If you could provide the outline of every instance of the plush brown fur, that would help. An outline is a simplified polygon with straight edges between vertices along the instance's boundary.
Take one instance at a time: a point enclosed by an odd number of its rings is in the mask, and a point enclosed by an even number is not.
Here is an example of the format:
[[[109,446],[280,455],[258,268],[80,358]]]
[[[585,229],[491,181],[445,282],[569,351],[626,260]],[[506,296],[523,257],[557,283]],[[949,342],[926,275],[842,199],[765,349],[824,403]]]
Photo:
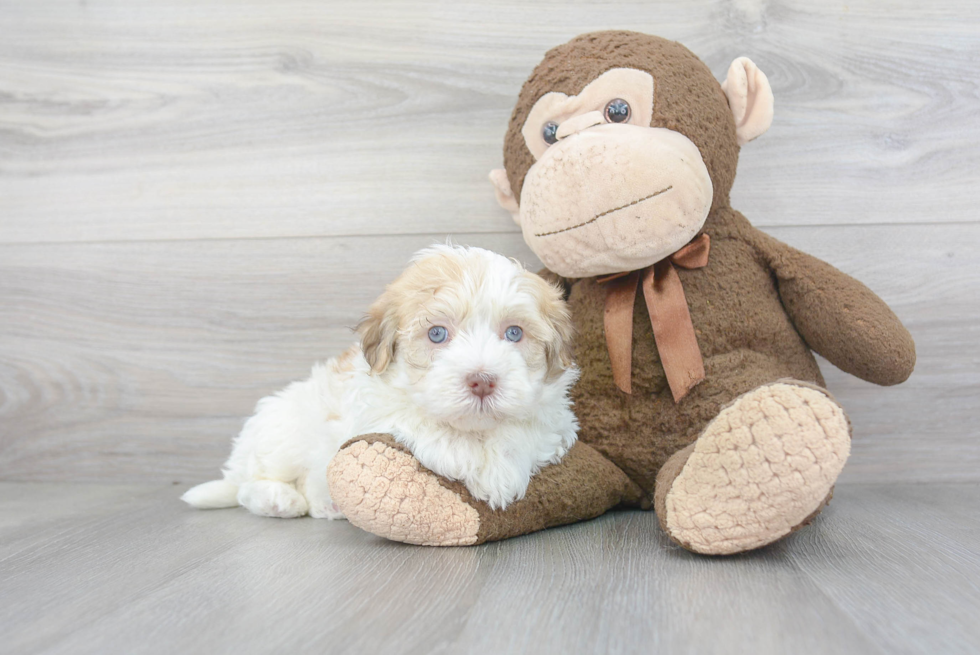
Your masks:
[[[698,270],[678,270],[704,361],[706,379],[678,404],[672,399],[641,293],[637,295],[634,317],[632,395],[623,394],[613,382],[603,327],[604,289],[593,278],[570,280],[548,276],[564,286],[577,332],[574,355],[583,375],[573,392],[586,458],[572,457],[542,472],[529,488],[526,499],[492,515],[460,491],[460,496],[480,512],[482,540],[500,538],[594,516],[617,505],[647,508],[660,504],[687,458],[682,455],[671,464],[678,470],[664,471],[658,492],[657,475],[672,456],[694,443],[711,420],[740,395],[777,380],[790,379],[822,387],[824,383],[811,348],[842,369],[865,380],[884,385],[898,384],[910,375],[916,358],[913,340],[891,310],[865,286],[827,264],[779,242],[756,229],[728,203],[740,149],[726,96],[708,68],[684,46],[656,37],[629,32],[603,32],[583,35],[548,52],[522,88],[505,140],[504,160],[511,187],[518,199],[525,175],[534,162],[520,132],[531,107],[547,91],[575,94],[601,73],[620,66],[651,72],[656,84],[652,125],[677,130],[697,145],[714,182],[713,206],[702,231],[712,237],[709,265]],[[596,463],[597,454],[614,464],[632,484]],[[580,488],[582,502],[561,501]]]

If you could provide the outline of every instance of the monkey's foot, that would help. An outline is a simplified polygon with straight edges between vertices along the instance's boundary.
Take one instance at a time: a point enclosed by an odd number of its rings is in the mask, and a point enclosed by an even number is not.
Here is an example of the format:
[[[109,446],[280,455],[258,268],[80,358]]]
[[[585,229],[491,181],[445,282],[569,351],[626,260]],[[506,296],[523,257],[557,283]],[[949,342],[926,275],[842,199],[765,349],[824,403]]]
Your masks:
[[[732,554],[764,546],[811,522],[831,497],[833,486],[850,452],[850,425],[841,407],[823,390],[799,381],[781,381],[747,392],[721,411],[693,444],[673,455],[657,474],[655,504],[660,524],[672,539],[686,549],[705,554]]]
[[[364,530],[391,540],[412,544],[434,546],[458,546],[477,544],[480,520],[476,509],[464,501],[458,493],[442,485],[436,475],[422,466],[406,448],[396,442],[390,435],[364,435],[345,444],[333,459],[327,471],[331,496],[350,523]]]

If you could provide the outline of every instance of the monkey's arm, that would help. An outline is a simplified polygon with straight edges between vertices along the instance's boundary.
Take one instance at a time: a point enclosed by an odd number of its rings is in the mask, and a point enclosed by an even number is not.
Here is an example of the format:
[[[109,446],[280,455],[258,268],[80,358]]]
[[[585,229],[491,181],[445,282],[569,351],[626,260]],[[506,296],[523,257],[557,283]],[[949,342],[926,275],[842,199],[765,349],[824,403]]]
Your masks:
[[[471,545],[504,539],[548,528],[593,518],[620,504],[642,505],[642,492],[618,467],[586,444],[576,442],[560,462],[545,467],[532,478],[524,497],[502,510],[492,510],[486,503],[473,498],[462,483],[445,479],[422,466],[407,449],[389,435],[371,434],[358,437],[346,443],[330,464],[328,475],[331,497],[351,523],[364,530],[391,540],[422,545],[443,546]]]
[[[761,250],[767,257],[775,275],[781,300],[798,331],[811,348],[842,370],[872,383],[888,386],[905,381],[912,373],[916,359],[915,346],[910,334],[889,307],[866,286],[830,265],[759,232]]]

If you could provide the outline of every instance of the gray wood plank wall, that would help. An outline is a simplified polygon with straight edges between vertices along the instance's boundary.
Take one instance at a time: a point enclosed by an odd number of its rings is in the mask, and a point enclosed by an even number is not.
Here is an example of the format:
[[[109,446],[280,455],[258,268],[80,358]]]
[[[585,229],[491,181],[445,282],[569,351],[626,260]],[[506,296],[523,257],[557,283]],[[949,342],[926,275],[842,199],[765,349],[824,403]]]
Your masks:
[[[977,215],[980,151],[980,4],[970,0],[821,3],[700,0],[685,2],[358,2],[209,0],[69,3],[0,1],[0,480],[141,481],[204,480],[216,472],[242,419],[260,396],[306,373],[311,363],[344,347],[363,309],[418,248],[451,235],[460,243],[486,246],[537,265],[508,216],[497,208],[485,174],[500,164],[502,135],[520,84],[546,49],[586,30],[627,27],[679,40],[699,54],[720,78],[734,57],[747,54],[768,74],[776,96],[776,118],[770,132],[744,148],[732,202],[757,225],[863,280],[892,305],[916,337],[920,363],[908,384],[890,389],[873,388],[824,365],[829,384],[853,418],[856,442],[845,480],[980,481],[980,356],[980,223]]]

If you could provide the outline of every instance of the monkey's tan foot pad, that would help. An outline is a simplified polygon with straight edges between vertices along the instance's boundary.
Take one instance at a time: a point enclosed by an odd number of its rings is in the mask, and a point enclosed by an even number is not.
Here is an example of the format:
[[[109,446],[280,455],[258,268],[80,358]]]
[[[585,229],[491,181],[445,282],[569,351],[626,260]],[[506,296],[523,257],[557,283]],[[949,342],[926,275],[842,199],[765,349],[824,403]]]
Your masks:
[[[394,541],[427,546],[459,546],[477,544],[480,521],[476,510],[461,499],[459,494],[441,485],[438,477],[422,466],[407,450],[388,435],[366,435],[345,444],[331,462],[327,472],[331,496],[350,523],[364,530]]]
[[[670,459],[658,476],[658,512],[661,525],[673,540],[692,551],[705,554],[730,554],[757,548],[773,542],[811,521],[825,504],[850,452],[850,425],[842,409],[825,391],[803,383],[787,381],[765,385],[740,396],[709,424],[696,442]]]

